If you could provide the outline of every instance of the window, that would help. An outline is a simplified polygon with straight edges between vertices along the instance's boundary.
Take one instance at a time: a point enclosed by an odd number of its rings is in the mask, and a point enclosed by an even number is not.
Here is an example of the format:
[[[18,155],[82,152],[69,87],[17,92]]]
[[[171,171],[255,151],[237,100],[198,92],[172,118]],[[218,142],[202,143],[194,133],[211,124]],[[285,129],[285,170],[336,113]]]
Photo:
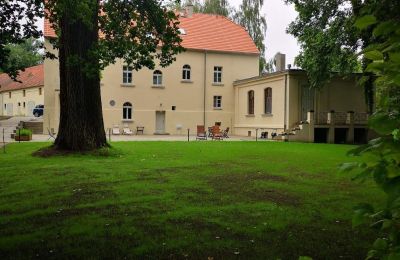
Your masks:
[[[254,115],[254,91],[252,90],[250,91],[248,91],[248,114],[250,115]]]
[[[23,97],[27,96],[26,95],[26,91],[24,89],[23,91]]]
[[[26,103],[24,101],[23,103],[23,107],[25,108],[26,107]]]
[[[221,83],[222,81],[222,67],[218,66],[214,66],[214,83]]]
[[[190,80],[191,78],[191,69],[190,65],[184,65],[183,68],[182,75],[182,79],[185,80]]]
[[[10,99],[12,95],[10,91],[9,93],[9,97]]]
[[[18,102],[18,106],[21,106],[21,104],[22,103]]]
[[[39,95],[42,95],[42,88],[39,88]]]
[[[222,107],[222,96],[214,96],[213,99],[213,105],[214,109],[221,109]]]
[[[132,118],[132,104],[128,102],[125,102],[123,105],[123,120],[131,120]]]
[[[132,67],[127,66],[123,66],[123,84],[131,84],[132,82]]]
[[[154,70],[153,77],[153,85],[157,86],[161,86],[162,84],[162,72],[158,70],[156,70],[155,72]]]
[[[4,104],[4,108],[6,111],[7,107],[7,104]]]
[[[267,114],[271,114],[272,112],[272,88],[267,88],[265,89],[264,90],[264,113]]]

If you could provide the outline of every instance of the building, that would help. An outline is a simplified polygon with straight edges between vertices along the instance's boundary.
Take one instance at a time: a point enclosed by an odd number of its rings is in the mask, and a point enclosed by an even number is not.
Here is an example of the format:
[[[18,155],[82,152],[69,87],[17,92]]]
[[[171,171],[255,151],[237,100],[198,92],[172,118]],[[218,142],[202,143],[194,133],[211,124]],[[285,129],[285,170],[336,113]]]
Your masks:
[[[231,132],[236,135],[251,136],[265,132],[276,135],[283,134],[285,139],[309,142],[317,141],[326,142],[351,142],[360,140],[355,135],[366,134],[366,109],[362,89],[356,86],[355,79],[336,79],[320,91],[309,90],[305,71],[285,69],[284,55],[277,56],[277,72],[259,77],[259,52],[246,30],[225,17],[206,14],[194,14],[190,11],[180,17],[180,28],[183,41],[182,46],[186,48],[186,52],[179,54],[175,62],[167,68],[145,69],[133,71],[121,59],[109,66],[102,72],[101,91],[104,122],[106,130],[118,125],[121,129],[125,124],[135,131],[137,127],[144,127],[144,134],[185,134],[188,127],[194,134],[197,125],[211,126],[219,123],[223,129],[229,127]],[[57,133],[59,121],[59,77],[57,60],[46,60],[44,64],[45,74],[44,82],[46,86],[45,99],[44,128],[52,129]],[[49,23],[45,20],[45,47],[51,49],[49,39],[56,36]]]
[[[25,71],[21,71],[17,79],[19,82],[12,80],[6,73],[0,74],[0,115],[7,116],[33,116],[32,112],[35,106],[44,104],[44,65],[42,64],[27,68],[26,67]]]

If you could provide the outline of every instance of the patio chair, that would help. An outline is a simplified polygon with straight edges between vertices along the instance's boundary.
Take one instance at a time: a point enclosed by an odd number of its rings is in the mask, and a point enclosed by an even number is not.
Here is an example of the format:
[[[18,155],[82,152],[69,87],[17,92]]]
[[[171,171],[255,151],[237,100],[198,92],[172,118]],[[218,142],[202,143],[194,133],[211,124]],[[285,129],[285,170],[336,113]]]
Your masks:
[[[213,136],[213,132],[212,131],[213,127],[208,127],[208,137],[212,137]]]
[[[219,126],[216,125],[212,127],[212,132],[213,134],[212,139],[215,140],[223,140],[223,133],[221,133]]]
[[[121,135],[120,130],[118,125],[114,125],[112,129],[112,134],[115,135],[120,135],[120,133]]]
[[[56,133],[54,133],[48,128],[47,127],[48,134],[49,136],[47,140],[54,139],[55,141],[56,137]]]
[[[197,125],[197,131],[196,140],[207,140],[207,134],[205,130],[205,126],[203,125]]]
[[[132,135],[133,133],[133,132],[126,123],[125,125],[124,123],[123,132],[121,132],[125,135]]]
[[[226,130],[223,131],[223,138],[229,138],[229,136],[228,136],[230,128],[228,127],[227,126]]]
[[[136,130],[136,135],[140,134],[138,133],[144,134],[144,127],[142,126],[138,126]]]

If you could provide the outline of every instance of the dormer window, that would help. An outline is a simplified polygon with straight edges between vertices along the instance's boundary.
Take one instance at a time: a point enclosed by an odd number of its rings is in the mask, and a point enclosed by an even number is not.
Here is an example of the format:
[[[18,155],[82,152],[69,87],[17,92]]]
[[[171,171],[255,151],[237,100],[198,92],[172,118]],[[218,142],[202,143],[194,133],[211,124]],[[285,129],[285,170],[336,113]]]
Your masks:
[[[186,33],[185,29],[181,28],[178,29],[178,30],[181,35],[186,35]]]

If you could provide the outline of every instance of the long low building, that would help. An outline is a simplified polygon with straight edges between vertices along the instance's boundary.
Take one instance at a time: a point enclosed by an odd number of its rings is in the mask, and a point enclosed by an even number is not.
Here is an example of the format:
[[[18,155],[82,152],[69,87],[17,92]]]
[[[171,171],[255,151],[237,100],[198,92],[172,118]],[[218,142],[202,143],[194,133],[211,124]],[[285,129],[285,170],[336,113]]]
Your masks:
[[[0,115],[7,116],[33,116],[32,112],[36,105],[44,105],[44,64],[39,65],[27,68],[23,71],[20,71],[17,81],[12,80],[6,73],[0,74]]]
[[[285,69],[284,55],[278,55],[277,72],[259,77],[259,51],[246,30],[226,17],[206,14],[194,14],[189,10],[179,17],[182,45],[187,51],[178,55],[175,62],[167,68],[145,69],[134,71],[121,59],[109,66],[102,72],[101,91],[104,122],[106,129],[126,126],[134,130],[144,127],[144,134],[185,134],[188,128],[194,133],[197,125],[212,126],[216,124],[236,135],[251,136],[267,132],[274,135],[284,134],[289,139],[310,142],[354,142],[365,138],[360,138],[354,135],[366,135],[366,109],[362,88],[356,86],[355,79],[336,79],[320,91],[309,90],[305,71]],[[54,131],[58,131],[60,107],[59,102],[59,68],[57,60],[45,60],[44,65],[45,105],[44,124]],[[50,39],[56,36],[49,23],[45,19],[45,47],[51,51]]]

